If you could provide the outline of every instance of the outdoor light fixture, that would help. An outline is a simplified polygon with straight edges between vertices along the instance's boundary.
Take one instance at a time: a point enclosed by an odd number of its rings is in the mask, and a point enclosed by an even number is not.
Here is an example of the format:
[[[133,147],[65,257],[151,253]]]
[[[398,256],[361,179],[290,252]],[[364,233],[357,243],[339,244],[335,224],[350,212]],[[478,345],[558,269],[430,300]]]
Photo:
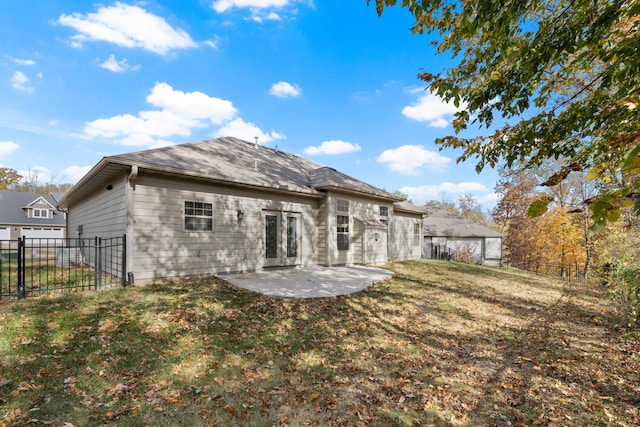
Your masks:
[[[240,223],[243,220],[244,216],[244,211],[243,211],[239,209],[237,211],[237,218]]]
[[[113,185],[111,184],[110,184],[106,186],[106,190],[110,190],[109,191],[113,189]]]

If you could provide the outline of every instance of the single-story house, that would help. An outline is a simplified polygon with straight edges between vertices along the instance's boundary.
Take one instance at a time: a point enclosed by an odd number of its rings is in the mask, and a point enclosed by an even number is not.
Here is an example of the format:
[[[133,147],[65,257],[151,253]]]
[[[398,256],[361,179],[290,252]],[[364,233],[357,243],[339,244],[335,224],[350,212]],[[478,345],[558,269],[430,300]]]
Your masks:
[[[492,266],[500,266],[502,258],[502,234],[496,231],[441,209],[427,208],[428,214],[423,218],[424,240],[424,258],[440,258],[446,254],[450,254],[456,251],[466,250],[472,253],[475,258],[476,263]]]
[[[66,222],[64,212],[57,210],[57,201],[53,194],[40,194],[28,192],[21,192],[6,190],[0,190],[0,240],[16,240],[21,237],[41,239],[60,239],[65,237]]]
[[[68,231],[84,237],[99,236],[104,238],[126,235],[126,266],[138,284],[165,278],[251,271],[272,267],[321,265],[380,264],[393,260],[418,259],[422,256],[422,223],[423,209],[402,201],[396,196],[352,177],[299,156],[230,137],[209,140],[105,157],[65,195],[58,205],[68,213]]]

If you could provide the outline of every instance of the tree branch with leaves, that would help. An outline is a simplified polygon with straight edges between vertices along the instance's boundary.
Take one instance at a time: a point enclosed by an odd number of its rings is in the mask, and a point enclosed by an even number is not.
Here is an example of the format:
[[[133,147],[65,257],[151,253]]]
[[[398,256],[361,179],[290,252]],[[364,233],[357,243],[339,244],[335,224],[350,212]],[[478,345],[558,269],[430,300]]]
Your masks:
[[[491,0],[375,0],[377,13],[382,14],[385,7],[399,5],[408,9],[416,20],[411,30],[414,34],[431,34],[439,54],[451,54],[457,64],[436,74],[425,72],[418,74],[430,91],[460,108],[453,123],[456,134],[435,140],[438,145],[462,150],[458,160],[476,159],[476,171],[504,163],[507,167],[540,165],[547,159],[566,159],[566,163],[552,178],[559,183],[574,171],[587,171],[587,178],[604,184],[600,193],[589,201],[593,216],[591,229],[595,231],[619,217],[621,209],[632,207],[640,216],[640,43],[640,2],[624,0],[557,0],[496,2]],[[492,130],[490,135],[465,138],[456,135],[474,125]],[[506,123],[498,129],[492,129],[495,117],[501,117]],[[541,200],[543,209],[551,200]]]
[[[18,183],[22,178],[22,176],[18,174],[16,170],[9,168],[0,167],[0,190],[5,190],[13,185]]]

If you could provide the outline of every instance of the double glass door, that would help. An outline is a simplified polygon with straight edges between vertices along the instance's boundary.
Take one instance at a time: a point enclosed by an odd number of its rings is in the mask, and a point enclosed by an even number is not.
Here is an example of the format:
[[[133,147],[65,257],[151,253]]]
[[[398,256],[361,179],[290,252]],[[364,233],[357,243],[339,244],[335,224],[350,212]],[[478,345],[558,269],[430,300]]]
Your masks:
[[[300,214],[287,212],[273,211],[265,211],[263,215],[264,219],[264,247],[265,267],[282,266],[286,266],[299,264],[300,252]]]

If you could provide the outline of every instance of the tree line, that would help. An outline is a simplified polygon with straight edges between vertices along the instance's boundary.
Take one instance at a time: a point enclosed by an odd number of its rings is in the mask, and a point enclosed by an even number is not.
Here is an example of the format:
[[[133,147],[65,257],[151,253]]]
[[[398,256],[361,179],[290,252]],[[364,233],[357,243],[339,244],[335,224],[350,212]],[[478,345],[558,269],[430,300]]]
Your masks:
[[[3,167],[0,167],[0,190],[11,190],[21,192],[28,192],[42,194],[55,193],[57,192],[66,193],[74,184],[56,182],[56,178],[55,174],[50,176],[46,182],[41,182],[41,177],[37,170],[29,170],[20,175],[15,169]]]

